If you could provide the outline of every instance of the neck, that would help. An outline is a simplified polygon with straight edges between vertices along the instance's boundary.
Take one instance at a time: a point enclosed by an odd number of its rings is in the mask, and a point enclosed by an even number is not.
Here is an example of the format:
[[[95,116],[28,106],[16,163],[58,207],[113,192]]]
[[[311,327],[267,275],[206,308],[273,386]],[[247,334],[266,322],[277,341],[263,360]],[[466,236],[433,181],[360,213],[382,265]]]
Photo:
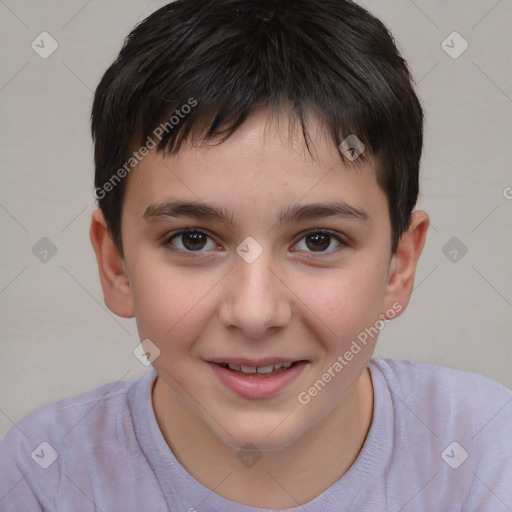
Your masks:
[[[369,370],[366,368],[338,405],[299,439],[282,450],[265,452],[263,457],[253,466],[245,468],[237,457],[239,451],[224,444],[194,415],[181,403],[161,378],[157,378],[152,391],[153,406],[158,424],[167,443],[178,461],[200,483],[224,498],[246,505],[261,508],[285,509],[300,506],[314,499],[341,478],[350,468],[357,458],[363,446],[372,422],[373,406],[373,388]]]

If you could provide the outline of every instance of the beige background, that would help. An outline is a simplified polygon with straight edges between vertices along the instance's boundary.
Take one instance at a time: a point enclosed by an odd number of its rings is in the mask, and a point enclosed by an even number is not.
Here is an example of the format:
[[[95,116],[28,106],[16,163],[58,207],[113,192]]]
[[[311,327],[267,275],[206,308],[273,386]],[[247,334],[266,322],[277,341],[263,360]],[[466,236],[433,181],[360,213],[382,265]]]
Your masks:
[[[93,388],[105,382],[136,378],[148,370],[131,353],[139,342],[134,321],[116,318],[104,306],[94,255],[88,239],[89,218],[94,206],[92,145],[89,132],[89,117],[93,91],[105,69],[114,59],[131,27],[166,2],[134,0],[82,0],[41,2],[33,0],[0,0],[0,105],[2,116],[0,128],[1,159],[0,222],[1,237],[0,298],[0,435],[31,410],[43,404]],[[382,330],[376,356],[406,358],[476,371],[495,379],[512,388],[512,314],[512,219],[511,129],[512,109],[511,31],[512,3],[508,0],[453,1],[369,0],[360,3],[383,19],[392,32],[415,77],[427,115],[425,153],[422,170],[422,194],[419,206],[430,213],[432,224],[417,275],[416,288],[407,312]],[[30,45],[45,30],[59,43],[56,51],[44,60]],[[455,30],[470,46],[455,60],[440,45]],[[31,250],[45,236],[57,247],[57,254],[42,263]],[[453,36],[447,40],[451,53],[460,51],[462,41]],[[444,247],[453,236],[457,245]],[[468,249],[462,257],[461,243]]]

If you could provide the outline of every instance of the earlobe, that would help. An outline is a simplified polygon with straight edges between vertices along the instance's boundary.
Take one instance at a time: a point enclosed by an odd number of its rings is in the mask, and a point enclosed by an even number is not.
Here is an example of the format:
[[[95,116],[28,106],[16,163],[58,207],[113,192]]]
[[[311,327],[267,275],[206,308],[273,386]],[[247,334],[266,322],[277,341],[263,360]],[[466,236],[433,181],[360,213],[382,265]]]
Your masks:
[[[118,249],[111,238],[102,210],[98,209],[93,212],[91,221],[90,234],[90,238],[97,260],[101,284],[103,291],[105,304],[112,312],[122,317],[129,318],[134,317],[134,310],[132,294],[129,280],[127,275],[124,261]]]
[[[429,225],[429,218],[426,212],[422,211],[414,211],[412,215],[411,223],[408,229],[402,236],[399,242],[397,249],[390,262],[388,279],[384,304],[385,311],[389,310],[393,304],[397,303],[401,305],[400,313],[403,312],[408,304],[413,290],[415,275],[417,264],[425,243],[427,230]]]

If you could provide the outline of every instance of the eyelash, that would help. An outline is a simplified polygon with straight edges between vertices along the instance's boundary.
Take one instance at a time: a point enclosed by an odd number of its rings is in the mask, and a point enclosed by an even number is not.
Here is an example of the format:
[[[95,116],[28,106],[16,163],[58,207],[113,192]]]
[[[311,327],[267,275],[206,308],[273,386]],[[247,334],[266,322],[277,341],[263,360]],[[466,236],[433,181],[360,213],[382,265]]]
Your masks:
[[[186,234],[195,233],[203,235],[212,240],[212,237],[206,232],[197,228],[189,228],[187,229],[183,229],[175,232],[166,237],[165,245],[169,247],[171,251],[181,253],[187,257],[195,258],[200,257],[205,251],[200,250],[196,251],[184,250],[175,248],[171,242],[176,238],[178,238],[182,235]],[[307,251],[310,257],[314,258],[332,254],[342,247],[350,245],[349,243],[337,234],[325,229],[316,229],[305,232],[302,236],[296,243],[296,244],[308,236],[320,234],[327,235],[336,240],[340,245],[336,249],[329,251]]]

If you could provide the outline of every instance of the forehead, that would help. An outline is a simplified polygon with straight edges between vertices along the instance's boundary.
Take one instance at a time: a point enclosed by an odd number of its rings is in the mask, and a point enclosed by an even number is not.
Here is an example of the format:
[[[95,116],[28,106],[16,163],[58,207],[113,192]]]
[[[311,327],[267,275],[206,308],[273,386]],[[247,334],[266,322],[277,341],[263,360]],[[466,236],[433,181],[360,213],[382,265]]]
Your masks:
[[[283,205],[295,205],[299,203],[342,202],[354,211],[373,217],[382,206],[386,207],[386,198],[377,181],[373,160],[369,155],[349,166],[344,164],[339,151],[320,122],[310,118],[308,128],[310,139],[309,150],[306,144],[301,126],[288,116],[270,117],[266,111],[257,111],[236,132],[222,142],[214,140],[207,144],[195,145],[188,141],[176,154],[166,156],[152,149],[129,175],[124,201],[126,209],[135,210],[138,217],[142,218],[152,206],[178,199],[217,205],[224,215],[237,222],[270,210],[283,214]],[[295,217],[288,214],[288,221]]]

